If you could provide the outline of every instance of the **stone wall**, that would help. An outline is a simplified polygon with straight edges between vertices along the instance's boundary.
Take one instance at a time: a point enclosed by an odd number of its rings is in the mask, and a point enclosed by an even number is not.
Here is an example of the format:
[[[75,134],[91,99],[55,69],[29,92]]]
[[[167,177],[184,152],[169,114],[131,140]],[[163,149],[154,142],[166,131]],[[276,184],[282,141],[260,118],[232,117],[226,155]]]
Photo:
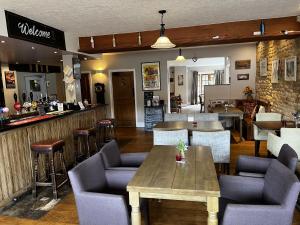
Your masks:
[[[257,55],[256,90],[256,95],[257,99],[268,101],[271,103],[271,111],[275,112],[279,112],[283,114],[285,119],[293,119],[291,113],[300,110],[300,56],[300,38],[296,39],[284,40],[279,40],[259,42],[257,45]],[[297,56],[297,81],[284,81],[285,65],[285,58],[292,56]],[[278,83],[271,83],[272,60],[279,59],[279,79]],[[268,66],[268,72],[266,77],[260,77],[260,59],[267,58]]]

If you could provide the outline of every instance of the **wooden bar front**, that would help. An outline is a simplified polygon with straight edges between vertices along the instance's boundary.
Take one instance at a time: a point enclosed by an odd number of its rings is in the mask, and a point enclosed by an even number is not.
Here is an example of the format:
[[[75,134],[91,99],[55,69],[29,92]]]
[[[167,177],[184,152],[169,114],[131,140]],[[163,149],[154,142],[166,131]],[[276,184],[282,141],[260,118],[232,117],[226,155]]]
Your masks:
[[[92,109],[67,115],[62,117],[40,122],[35,124],[6,131],[0,133],[0,207],[4,205],[14,198],[31,189],[32,179],[32,162],[30,145],[35,142],[47,139],[55,138],[64,139],[65,143],[64,155],[67,167],[74,164],[73,130],[78,128],[94,126],[96,121],[105,117],[105,106],[98,106]],[[44,168],[42,159],[39,173],[42,177],[45,173]]]

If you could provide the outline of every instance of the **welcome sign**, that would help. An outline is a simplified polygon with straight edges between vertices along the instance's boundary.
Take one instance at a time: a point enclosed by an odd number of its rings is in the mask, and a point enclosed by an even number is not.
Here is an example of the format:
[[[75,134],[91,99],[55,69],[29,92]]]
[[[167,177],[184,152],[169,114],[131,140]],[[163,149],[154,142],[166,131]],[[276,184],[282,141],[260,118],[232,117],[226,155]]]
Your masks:
[[[64,32],[60,30],[54,28],[35,21],[13,13],[8,11],[5,11],[6,18],[7,24],[8,36],[14,38],[28,41],[56,48],[63,50],[66,50]]]

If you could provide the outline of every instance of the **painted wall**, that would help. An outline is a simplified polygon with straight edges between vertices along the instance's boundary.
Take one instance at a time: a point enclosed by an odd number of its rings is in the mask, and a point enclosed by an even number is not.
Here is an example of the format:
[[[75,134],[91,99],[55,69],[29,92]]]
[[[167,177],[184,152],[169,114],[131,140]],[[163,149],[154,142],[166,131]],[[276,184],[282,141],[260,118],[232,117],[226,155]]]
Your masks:
[[[149,62],[160,61],[161,79],[161,91],[154,91],[154,95],[158,95],[167,103],[169,94],[167,60],[173,60],[177,57],[178,49],[172,49],[170,50],[156,50],[135,52],[108,54],[104,54],[101,60],[90,60],[82,62],[82,71],[103,70],[103,76],[105,76],[104,83],[106,86],[106,101],[109,105],[109,83],[107,78],[110,70],[115,69],[134,69],[136,76],[136,85],[135,89],[137,94],[137,126],[144,126],[144,106],[141,73],[141,62]],[[230,70],[234,96],[242,97],[241,92],[246,85],[254,87],[255,81],[256,68],[255,64],[256,60],[256,43],[247,43],[245,44],[226,45],[218,46],[209,46],[194,48],[188,48],[184,50],[184,55],[187,59],[196,56],[199,58],[214,57],[230,57],[231,65]],[[234,68],[234,60],[251,59],[251,70],[236,71]],[[250,74],[250,81],[237,81],[236,75],[240,72]]]

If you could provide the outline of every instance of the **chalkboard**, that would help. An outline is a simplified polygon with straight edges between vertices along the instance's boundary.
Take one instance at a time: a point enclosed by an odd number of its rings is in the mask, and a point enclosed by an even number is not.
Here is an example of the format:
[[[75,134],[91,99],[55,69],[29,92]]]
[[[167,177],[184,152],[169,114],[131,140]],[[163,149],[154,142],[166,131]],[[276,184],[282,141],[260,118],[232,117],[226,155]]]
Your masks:
[[[148,131],[152,131],[153,126],[155,126],[155,124],[159,122],[163,122],[164,116],[164,106],[162,105],[158,106],[156,106],[148,107],[147,106],[144,108],[145,114],[145,130]]]
[[[150,100],[152,101],[153,97],[153,92],[144,92],[144,106],[147,106],[147,101]]]

